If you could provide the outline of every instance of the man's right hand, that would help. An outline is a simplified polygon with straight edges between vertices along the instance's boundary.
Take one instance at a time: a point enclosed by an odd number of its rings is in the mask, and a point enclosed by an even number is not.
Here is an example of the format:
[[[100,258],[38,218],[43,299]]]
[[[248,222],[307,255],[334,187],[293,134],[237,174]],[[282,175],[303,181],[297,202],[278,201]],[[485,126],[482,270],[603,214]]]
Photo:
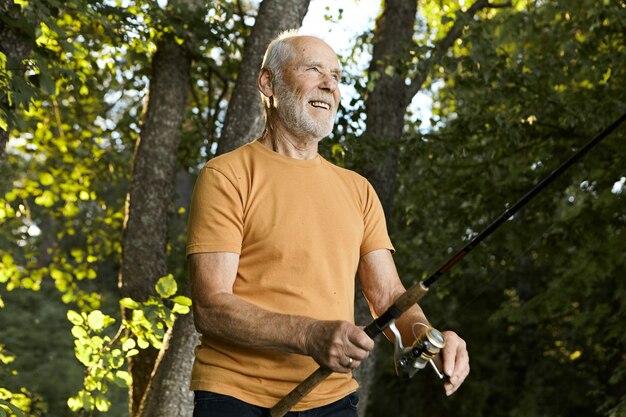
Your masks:
[[[305,352],[312,357],[321,366],[336,372],[347,373],[355,369],[368,357],[369,353],[374,347],[375,343],[361,328],[346,321],[314,321],[305,328],[304,340]]]

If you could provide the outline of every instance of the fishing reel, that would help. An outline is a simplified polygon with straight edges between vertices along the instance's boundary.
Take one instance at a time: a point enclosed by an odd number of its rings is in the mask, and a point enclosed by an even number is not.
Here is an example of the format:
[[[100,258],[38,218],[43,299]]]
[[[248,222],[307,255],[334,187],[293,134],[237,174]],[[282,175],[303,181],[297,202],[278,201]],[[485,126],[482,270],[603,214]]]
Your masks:
[[[424,368],[429,364],[432,368],[440,380],[445,381],[448,377],[438,369],[433,359],[445,345],[445,340],[441,332],[434,328],[422,323],[414,323],[412,329],[415,342],[410,347],[404,347],[400,333],[393,320],[389,326],[395,337],[394,363],[397,376],[404,376],[413,377],[416,372]],[[418,337],[415,332],[416,326],[423,326],[428,329]]]

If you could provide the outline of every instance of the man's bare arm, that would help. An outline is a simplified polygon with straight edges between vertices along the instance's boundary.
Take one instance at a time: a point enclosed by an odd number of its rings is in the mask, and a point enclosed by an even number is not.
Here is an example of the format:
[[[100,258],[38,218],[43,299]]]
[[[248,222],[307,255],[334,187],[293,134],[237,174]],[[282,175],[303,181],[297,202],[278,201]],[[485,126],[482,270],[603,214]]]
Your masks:
[[[348,372],[366,358],[374,344],[361,329],[345,321],[321,321],[308,317],[280,314],[263,309],[240,298],[233,294],[233,287],[236,277],[239,260],[239,255],[235,253],[217,252],[190,255],[189,259],[195,324],[198,331],[206,336],[226,341],[241,346],[255,348],[274,349],[311,356],[321,365],[337,372]],[[348,358],[353,358],[352,363],[348,362]]]
[[[358,274],[364,294],[374,315],[381,316],[406,289],[400,280],[390,251],[386,249],[372,251],[362,257],[359,264]],[[469,373],[469,357],[466,347],[465,341],[452,331],[445,331],[443,334],[447,343],[441,353],[444,373],[451,378],[444,385],[447,395],[451,395],[462,383]],[[404,345],[411,345],[414,341],[412,325],[417,322],[429,324],[420,306],[416,304],[404,312],[400,318],[396,321],[396,325],[401,333]],[[393,339],[391,332],[384,332],[392,341]],[[422,330],[422,325],[416,328],[418,335]]]

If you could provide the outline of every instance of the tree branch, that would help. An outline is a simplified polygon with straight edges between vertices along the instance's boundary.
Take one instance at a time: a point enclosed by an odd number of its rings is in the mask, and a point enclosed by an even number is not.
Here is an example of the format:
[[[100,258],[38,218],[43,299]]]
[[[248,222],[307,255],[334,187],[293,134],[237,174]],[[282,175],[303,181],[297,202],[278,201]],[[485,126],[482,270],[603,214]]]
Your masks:
[[[411,98],[421,90],[426,80],[428,75],[436,65],[440,64],[444,56],[453,45],[455,41],[461,37],[467,21],[473,17],[476,13],[483,9],[490,8],[505,8],[513,5],[509,2],[498,4],[491,3],[489,0],[476,0],[464,13],[457,13],[457,17],[453,25],[445,36],[437,42],[433,50],[433,54],[427,59],[423,61],[421,66],[418,70],[417,76],[412,80],[411,84],[407,90],[408,97]]]
[[[507,2],[498,4],[489,3],[487,7],[490,8],[506,8],[511,7],[513,6],[512,2]]]
[[[247,15],[243,9],[241,2],[242,1],[236,1],[237,12],[241,20],[242,24],[245,28],[249,29],[251,28],[246,25],[245,19],[247,16]]]

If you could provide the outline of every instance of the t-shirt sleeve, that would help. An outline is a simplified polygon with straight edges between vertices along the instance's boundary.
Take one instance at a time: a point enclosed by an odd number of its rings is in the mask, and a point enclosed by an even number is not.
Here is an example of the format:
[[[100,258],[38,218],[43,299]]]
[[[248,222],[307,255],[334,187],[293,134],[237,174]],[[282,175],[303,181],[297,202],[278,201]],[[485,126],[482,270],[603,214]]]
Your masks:
[[[202,170],[197,178],[192,197],[188,225],[188,236],[186,250],[187,256],[194,253],[211,252],[228,252],[241,253],[243,230],[243,205],[241,195],[235,185],[223,173],[207,165]]]
[[[370,252],[380,249],[388,249],[393,252],[395,251],[390,238],[388,234],[385,217],[382,205],[374,189],[367,180],[363,199],[364,203],[363,209],[364,227],[364,234],[360,249],[360,256],[363,256]]]

